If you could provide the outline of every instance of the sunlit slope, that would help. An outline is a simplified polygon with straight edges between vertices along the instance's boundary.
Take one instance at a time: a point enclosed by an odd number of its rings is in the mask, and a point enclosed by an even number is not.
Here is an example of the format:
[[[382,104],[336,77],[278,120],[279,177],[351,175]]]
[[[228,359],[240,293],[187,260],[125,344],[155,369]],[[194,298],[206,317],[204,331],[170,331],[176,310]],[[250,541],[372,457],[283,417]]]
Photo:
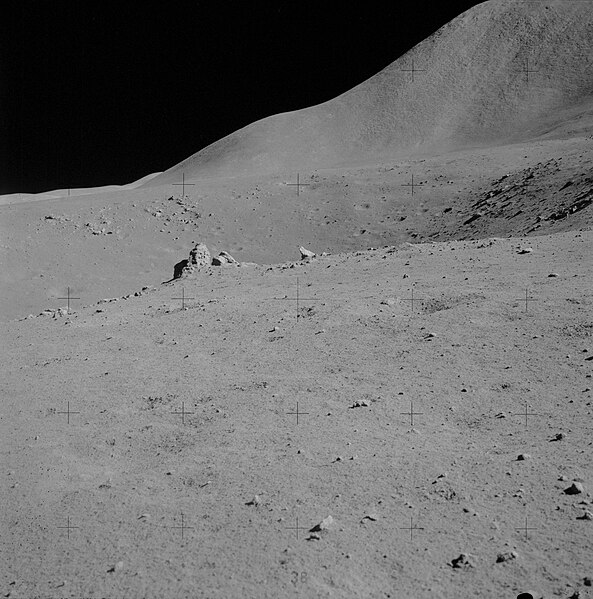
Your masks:
[[[576,122],[589,127],[593,116],[593,3],[558,0],[546,2],[502,1],[484,2],[462,14],[373,77],[331,101],[298,111],[275,115],[249,125],[210,145],[146,184],[150,186],[174,180],[183,171],[186,177],[211,177],[284,172],[305,168],[320,168],[360,162],[366,163],[417,151],[446,150],[473,144],[505,143],[530,139],[555,131],[563,133],[562,124]]]

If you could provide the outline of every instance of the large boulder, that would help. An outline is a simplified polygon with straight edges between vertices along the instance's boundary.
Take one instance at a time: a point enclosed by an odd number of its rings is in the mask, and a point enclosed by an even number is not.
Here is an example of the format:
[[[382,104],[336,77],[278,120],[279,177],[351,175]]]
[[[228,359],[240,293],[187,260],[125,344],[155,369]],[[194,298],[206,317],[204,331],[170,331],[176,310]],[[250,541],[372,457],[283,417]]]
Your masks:
[[[227,264],[239,264],[238,261],[227,252],[222,250],[217,257],[212,257],[212,266],[221,266]]]
[[[189,258],[181,261],[175,265],[173,279],[176,279],[188,276],[201,267],[211,265],[211,255],[206,245],[202,243],[198,243],[189,253]]]

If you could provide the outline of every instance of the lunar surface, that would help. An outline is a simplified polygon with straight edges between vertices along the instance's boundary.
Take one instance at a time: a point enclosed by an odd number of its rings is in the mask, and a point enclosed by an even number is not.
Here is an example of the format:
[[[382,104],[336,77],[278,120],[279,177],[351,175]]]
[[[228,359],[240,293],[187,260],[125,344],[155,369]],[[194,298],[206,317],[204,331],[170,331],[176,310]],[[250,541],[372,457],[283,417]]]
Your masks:
[[[589,2],[491,0],[464,13],[369,80],[327,103],[264,119],[230,135],[167,170],[128,185],[1,196],[1,461],[0,587],[5,598],[323,598],[592,598],[593,556],[593,4]]]

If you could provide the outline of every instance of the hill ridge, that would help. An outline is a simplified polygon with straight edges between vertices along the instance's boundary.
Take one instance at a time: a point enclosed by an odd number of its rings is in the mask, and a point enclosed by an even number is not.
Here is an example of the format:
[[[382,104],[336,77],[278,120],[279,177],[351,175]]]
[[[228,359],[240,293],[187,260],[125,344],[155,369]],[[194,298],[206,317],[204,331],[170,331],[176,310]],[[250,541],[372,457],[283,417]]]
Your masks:
[[[537,4],[513,1],[495,2],[491,0],[464,12],[375,75],[333,99],[301,110],[273,115],[250,124],[204,148],[145,184],[151,186],[169,182],[183,171],[187,177],[205,178],[238,176],[250,173],[269,174],[305,168],[329,168],[424,152],[437,152],[483,143],[506,143],[536,138],[563,121],[563,112],[577,109],[577,116],[585,113],[593,124],[593,92],[587,80],[592,60],[588,51],[593,35],[591,7],[584,3],[567,3],[560,0]]]

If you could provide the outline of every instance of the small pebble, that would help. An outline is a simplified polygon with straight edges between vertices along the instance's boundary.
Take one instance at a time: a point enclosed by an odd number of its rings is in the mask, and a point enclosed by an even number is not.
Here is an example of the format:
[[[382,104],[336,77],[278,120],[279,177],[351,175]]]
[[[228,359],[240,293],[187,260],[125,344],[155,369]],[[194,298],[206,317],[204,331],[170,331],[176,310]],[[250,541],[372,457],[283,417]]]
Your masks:
[[[352,406],[350,406],[351,410],[353,408],[364,407],[368,407],[369,404],[364,400],[356,400]]]
[[[114,565],[110,567],[107,571],[108,573],[112,573],[119,570],[123,569],[124,564],[123,561],[119,561]]]
[[[474,566],[472,565],[469,554],[462,553],[456,558],[452,560],[451,564],[453,568],[469,568]]]
[[[499,553],[497,556],[496,562],[498,563],[510,561],[517,558],[518,556],[517,552],[513,551],[508,552],[504,553]]]
[[[532,456],[531,455],[526,453],[524,455],[523,453],[518,455],[517,460],[520,461],[531,459]]]

